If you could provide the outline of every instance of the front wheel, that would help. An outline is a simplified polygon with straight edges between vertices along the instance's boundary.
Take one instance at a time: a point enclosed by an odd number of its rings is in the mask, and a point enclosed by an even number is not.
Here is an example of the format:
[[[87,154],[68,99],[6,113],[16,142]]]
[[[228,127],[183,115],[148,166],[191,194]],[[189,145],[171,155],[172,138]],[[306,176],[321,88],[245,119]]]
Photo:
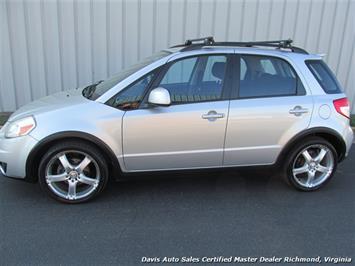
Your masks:
[[[297,145],[289,154],[286,164],[286,177],[289,183],[298,189],[305,191],[313,191],[318,189],[327,183],[331,178],[336,170],[337,164],[337,153],[333,146],[327,141],[322,138],[317,137],[313,137],[306,140],[301,144]]]
[[[108,178],[108,168],[105,159],[97,148],[84,142],[76,141],[67,141],[55,145],[49,149],[47,153],[42,158],[39,168],[39,182],[42,189],[55,199],[67,203],[79,203],[87,201],[98,195],[106,186]]]

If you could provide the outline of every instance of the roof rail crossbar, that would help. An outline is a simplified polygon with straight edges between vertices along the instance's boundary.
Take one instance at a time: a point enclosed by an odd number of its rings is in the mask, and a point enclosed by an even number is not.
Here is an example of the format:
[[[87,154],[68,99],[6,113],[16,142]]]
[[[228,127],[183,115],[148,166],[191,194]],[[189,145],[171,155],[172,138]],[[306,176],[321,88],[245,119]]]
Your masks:
[[[298,47],[292,46],[293,40],[289,39],[284,40],[262,41],[240,42],[215,42],[213,37],[205,37],[203,38],[187,40],[185,44],[174,46],[171,48],[180,47],[185,47],[180,51],[188,51],[198,49],[204,46],[228,46],[251,47],[257,46],[261,47],[271,47],[279,49],[288,49],[294,52],[308,54],[304,49]]]
[[[210,45],[215,43],[214,38],[212,36],[208,36],[208,37],[199,38],[195,39],[192,39],[186,40],[185,45],[190,45],[197,42],[201,42],[202,41],[204,45]]]
[[[215,43],[220,45],[220,43],[227,44],[231,43],[235,44],[239,44],[235,46],[244,46],[248,47],[257,46],[266,46],[284,48],[290,48],[293,46],[291,45],[293,41],[290,39],[286,39],[288,40],[283,40],[265,41],[259,41],[241,42],[217,42]]]
[[[186,40],[184,44],[181,44],[170,47],[172,48],[181,47],[193,45],[197,45],[202,46],[211,45],[215,43],[214,38],[211,36],[207,36],[209,37],[205,37],[194,39],[190,39]]]

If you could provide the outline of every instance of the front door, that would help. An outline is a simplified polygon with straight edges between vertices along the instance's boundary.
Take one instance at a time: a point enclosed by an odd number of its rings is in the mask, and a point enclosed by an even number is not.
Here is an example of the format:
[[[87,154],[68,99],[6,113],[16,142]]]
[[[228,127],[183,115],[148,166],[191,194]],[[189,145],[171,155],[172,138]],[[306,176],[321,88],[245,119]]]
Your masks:
[[[123,149],[125,166],[128,171],[163,170],[184,169],[212,167],[221,167],[223,163],[223,152],[229,103],[225,92],[228,85],[225,78],[227,72],[229,57],[225,55],[205,55],[180,59],[168,63],[160,80],[156,81],[154,87],[163,87],[170,92],[172,104],[168,107],[155,107],[143,102],[139,109],[126,112],[123,119]]]

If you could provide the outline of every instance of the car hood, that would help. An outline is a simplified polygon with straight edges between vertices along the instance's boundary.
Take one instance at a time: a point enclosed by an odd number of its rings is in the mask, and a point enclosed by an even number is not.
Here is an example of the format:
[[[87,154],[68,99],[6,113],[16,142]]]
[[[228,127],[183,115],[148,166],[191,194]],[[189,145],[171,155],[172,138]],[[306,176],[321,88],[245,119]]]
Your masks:
[[[82,94],[83,87],[71,90],[60,92],[40,99],[23,106],[11,115],[9,119],[10,122],[19,119],[29,116],[51,111],[69,107],[75,105],[83,104],[91,100],[86,99]]]

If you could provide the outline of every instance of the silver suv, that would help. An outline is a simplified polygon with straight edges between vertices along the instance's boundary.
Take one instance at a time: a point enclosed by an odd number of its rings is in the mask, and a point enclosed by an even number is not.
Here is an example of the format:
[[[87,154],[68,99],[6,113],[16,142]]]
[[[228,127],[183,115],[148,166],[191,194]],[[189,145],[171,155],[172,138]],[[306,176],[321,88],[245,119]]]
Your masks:
[[[57,200],[68,203],[79,203],[93,198],[103,191],[109,179],[121,179],[137,172],[160,171],[274,165],[283,173],[289,183],[297,189],[308,191],[316,190],[328,182],[336,170],[337,164],[347,156],[353,140],[353,134],[349,120],[349,103],[334,75],[320,57],[293,46],[291,40],[267,42],[216,42],[210,37],[190,41],[156,54],[108,79],[86,87],[58,93],[33,102],[21,108],[12,115],[0,132],[0,170],[3,175],[33,182],[39,181],[41,188]]]

